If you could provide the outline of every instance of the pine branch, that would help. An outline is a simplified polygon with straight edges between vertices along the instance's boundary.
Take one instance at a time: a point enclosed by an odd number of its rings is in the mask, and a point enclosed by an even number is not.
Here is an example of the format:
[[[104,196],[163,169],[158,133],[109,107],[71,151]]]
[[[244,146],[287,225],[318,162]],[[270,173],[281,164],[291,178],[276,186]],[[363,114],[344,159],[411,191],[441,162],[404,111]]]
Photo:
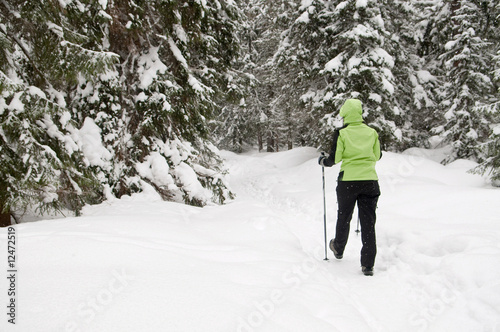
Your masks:
[[[22,51],[25,55],[30,63],[33,67],[35,71],[40,77],[47,85],[51,86],[51,85],[49,81],[45,76],[39,69],[36,64],[32,59],[29,52],[25,46],[15,35],[10,33],[6,30],[4,25],[0,25],[0,29],[2,33],[13,41],[20,47]],[[5,0],[1,0],[1,2],[5,7],[8,11],[11,14],[15,16],[11,9]]]

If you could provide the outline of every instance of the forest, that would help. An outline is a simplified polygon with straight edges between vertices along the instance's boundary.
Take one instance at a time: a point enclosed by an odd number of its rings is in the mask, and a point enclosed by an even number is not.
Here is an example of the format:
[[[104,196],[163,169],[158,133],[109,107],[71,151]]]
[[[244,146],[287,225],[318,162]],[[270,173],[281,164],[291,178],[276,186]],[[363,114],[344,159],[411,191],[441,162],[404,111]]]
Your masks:
[[[362,99],[366,123],[379,131],[383,151],[400,152],[412,147],[433,149],[448,147],[449,153],[443,163],[465,158],[479,165],[469,171],[489,177],[493,185],[500,186],[500,3],[496,0],[294,0],[0,0],[0,225],[10,225],[10,219],[19,220],[24,213],[69,210],[78,215],[83,206],[146,190],[156,190],[163,199],[198,206],[223,203],[235,197],[227,183],[227,171],[219,150],[242,152],[252,149],[271,152],[307,146],[326,150],[335,127],[339,125],[338,111],[346,98]]]

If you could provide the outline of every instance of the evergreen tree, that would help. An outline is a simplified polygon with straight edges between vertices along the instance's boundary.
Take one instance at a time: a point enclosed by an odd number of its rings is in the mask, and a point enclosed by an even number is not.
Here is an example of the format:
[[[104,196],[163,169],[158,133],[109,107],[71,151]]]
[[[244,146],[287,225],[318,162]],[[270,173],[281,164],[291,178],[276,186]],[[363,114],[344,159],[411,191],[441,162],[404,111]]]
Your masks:
[[[474,172],[484,175],[485,174],[489,176],[495,186],[500,187],[500,42],[493,37],[500,35],[500,2],[489,12],[489,17],[488,24],[491,28],[490,40],[495,41],[493,43],[496,55],[493,60],[494,68],[494,81],[497,91],[491,104],[480,107],[478,111],[482,113],[489,122],[490,132],[488,139],[478,147],[479,151],[483,157],[482,163],[474,169]]]
[[[87,169],[85,160],[75,138],[76,124],[71,118],[63,90],[74,83],[78,76],[89,77],[106,71],[117,60],[115,55],[86,48],[87,35],[79,34],[77,22],[66,17],[65,8],[58,2],[2,1],[0,5],[0,42],[2,46],[0,76],[0,149],[2,157],[0,163],[0,208],[4,225],[10,223],[8,215],[13,212],[21,212],[30,207],[38,207],[42,212],[52,208],[59,209],[64,207],[77,211],[86,203],[98,201],[101,192],[94,174]]]
[[[0,3],[1,22],[0,27],[0,93],[1,191],[0,206],[5,215],[35,205],[43,209],[51,207],[79,210],[83,204],[101,201],[104,196],[129,194],[152,186],[165,198],[197,205],[223,201],[232,196],[225,182],[224,171],[217,148],[212,144],[208,124],[221,99],[230,102],[232,92],[226,89],[230,84],[230,67],[239,50],[235,32],[240,13],[234,1],[128,1],[112,2],[89,0],[36,2],[19,0]]]
[[[488,176],[491,180],[493,185],[500,187],[500,102],[482,107],[479,107],[479,112],[486,114],[491,122],[490,125],[491,130],[488,138],[485,142],[478,145],[477,148],[483,157],[483,162],[472,171],[475,173]]]
[[[252,145],[255,138],[255,130],[256,122],[247,106],[248,106],[247,99],[250,98],[252,88],[257,82],[255,78],[251,72],[255,65],[252,62],[252,55],[248,53],[251,48],[254,35],[253,25],[254,21],[253,14],[254,4],[252,0],[242,6],[244,6],[239,14],[243,21],[237,27],[237,32],[239,44],[239,52],[238,56],[232,64],[231,69],[228,74],[228,82],[227,89],[231,92],[226,95],[230,99],[222,100],[219,104],[222,106],[216,114],[212,127],[219,147],[238,152],[242,152],[247,145]]]
[[[185,2],[157,1],[128,1],[110,4],[110,8],[105,8],[110,17],[109,23],[100,29],[109,33],[101,47],[120,55],[120,62],[116,67],[116,71],[94,82],[82,82],[73,95],[75,112],[83,119],[89,117],[102,129],[103,142],[112,157],[108,160],[98,161],[98,170],[114,195],[119,196],[139,191],[148,186],[154,187],[164,198],[201,206],[211,202],[222,202],[231,196],[224,179],[224,172],[218,151],[212,143],[208,123],[217,107],[216,100],[224,100],[231,92],[225,91],[229,81],[227,73],[238,48],[234,25],[238,18],[238,9],[232,1],[210,2]],[[101,96],[98,100],[94,99],[95,94]]]
[[[316,143],[312,137],[318,129],[318,122],[323,105],[318,97],[324,90],[325,80],[320,77],[319,72],[324,65],[329,49],[333,45],[325,28],[329,21],[329,15],[321,15],[326,8],[323,1],[305,1],[298,5],[292,7],[289,27],[281,35],[280,46],[273,59],[274,75],[279,78],[275,81],[277,94],[273,102],[273,108],[278,125],[281,130],[281,135],[294,144],[303,145]]]
[[[396,111],[400,116],[398,127],[401,132],[401,139],[398,143],[398,149],[402,150],[413,146],[428,147],[429,133],[438,117],[436,113],[437,104],[436,91],[439,85],[439,79],[432,74],[433,63],[427,63],[425,58],[420,51],[422,41],[424,37],[428,19],[428,4],[417,1],[395,1],[391,6],[383,8],[382,15],[387,29],[391,34],[391,40],[395,42],[394,53],[395,62],[393,72],[396,84],[394,103]]]
[[[260,151],[267,145],[267,151],[271,152],[279,150],[281,132],[279,120],[281,112],[277,111],[275,99],[280,97],[281,92],[280,87],[283,77],[280,72],[275,72],[273,64],[273,57],[278,47],[281,33],[288,24],[290,18],[288,12],[294,4],[288,1],[250,0],[243,9],[245,17],[245,23],[241,26],[240,35],[241,54],[238,69],[245,74],[238,76],[246,81],[246,88],[242,93],[245,99],[240,99],[239,106],[226,108],[220,118],[223,123],[220,134],[223,138],[221,142],[223,147],[236,151],[241,151],[245,145],[250,146],[257,142]]]
[[[332,130],[332,122],[344,100],[348,98],[358,98],[363,101],[367,120],[379,130],[384,147],[394,147],[401,142],[402,112],[398,80],[407,80],[413,69],[396,68],[397,63],[404,67],[409,56],[403,48],[409,44],[400,37],[403,21],[410,21],[412,11],[397,1],[308,1],[298,8],[300,14],[286,35],[279,56],[281,68],[290,68],[293,86],[286,90],[291,93],[284,100],[300,101],[312,118],[302,116],[301,122],[310,126],[322,118],[322,131],[320,135],[311,134],[304,140],[309,143],[321,141],[321,137]]]
[[[484,142],[489,135],[488,121],[481,112],[476,111],[478,105],[488,103],[495,92],[491,77],[491,61],[492,57],[490,43],[486,41],[484,36],[481,32],[485,21],[485,15],[474,1],[457,0],[442,4],[440,10],[449,22],[448,39],[440,56],[445,74],[445,82],[442,88],[442,96],[441,109],[444,116],[444,126],[437,129],[445,139],[453,145],[454,149],[453,155],[449,157],[447,161],[451,161],[457,158],[466,158],[480,161],[481,157],[476,148],[479,142]]]

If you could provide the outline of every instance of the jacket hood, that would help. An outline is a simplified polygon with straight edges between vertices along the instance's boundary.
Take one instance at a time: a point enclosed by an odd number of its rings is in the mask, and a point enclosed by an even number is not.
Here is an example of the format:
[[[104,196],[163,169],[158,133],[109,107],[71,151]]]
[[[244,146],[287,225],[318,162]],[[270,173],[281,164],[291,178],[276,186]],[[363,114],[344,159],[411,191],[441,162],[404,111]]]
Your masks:
[[[347,99],[343,105],[340,110],[340,116],[344,119],[344,123],[346,124],[359,122],[363,122],[362,113],[362,104],[360,100],[356,99]]]

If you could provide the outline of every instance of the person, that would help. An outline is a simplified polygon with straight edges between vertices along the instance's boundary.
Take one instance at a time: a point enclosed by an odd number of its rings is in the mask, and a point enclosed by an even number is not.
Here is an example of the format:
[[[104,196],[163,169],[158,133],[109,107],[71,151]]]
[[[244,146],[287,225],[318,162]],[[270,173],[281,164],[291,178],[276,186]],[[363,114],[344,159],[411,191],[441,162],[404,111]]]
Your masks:
[[[329,246],[337,259],[342,259],[344,251],[348,238],[351,220],[355,205],[357,202],[359,220],[361,227],[362,246],[361,255],[361,265],[363,274],[369,276],[373,275],[373,269],[377,250],[375,229],[377,201],[380,195],[380,190],[375,165],[382,155],[378,134],[375,130],[364,124],[362,114],[362,102],[357,99],[347,99],[340,110],[340,115],[343,119],[344,126],[334,131],[332,148],[329,154],[322,153],[318,161],[321,166],[330,167],[337,163],[342,162],[337,182],[337,191],[338,211],[335,238],[330,241]]]

